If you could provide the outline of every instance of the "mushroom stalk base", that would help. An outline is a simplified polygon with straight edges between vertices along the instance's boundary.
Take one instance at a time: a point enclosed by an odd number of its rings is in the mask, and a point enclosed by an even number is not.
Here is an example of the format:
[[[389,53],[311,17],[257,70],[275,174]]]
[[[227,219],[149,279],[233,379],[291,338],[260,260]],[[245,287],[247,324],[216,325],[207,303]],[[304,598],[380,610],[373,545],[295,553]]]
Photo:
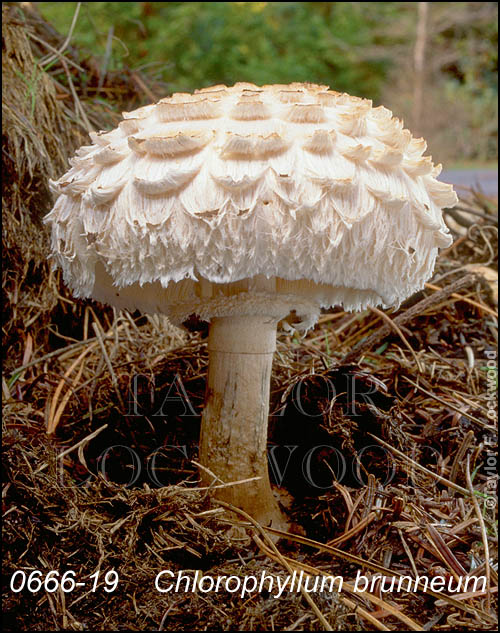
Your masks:
[[[206,403],[202,418],[200,445],[200,462],[220,479],[214,484],[229,483],[256,477],[261,479],[245,483],[214,489],[214,497],[240,507],[263,525],[286,530],[287,523],[271,490],[268,472],[267,449],[267,435],[271,370],[276,343],[277,317],[261,316],[250,316],[213,318],[209,333],[209,364]],[[200,475],[205,486],[213,483],[213,478],[203,470]]]

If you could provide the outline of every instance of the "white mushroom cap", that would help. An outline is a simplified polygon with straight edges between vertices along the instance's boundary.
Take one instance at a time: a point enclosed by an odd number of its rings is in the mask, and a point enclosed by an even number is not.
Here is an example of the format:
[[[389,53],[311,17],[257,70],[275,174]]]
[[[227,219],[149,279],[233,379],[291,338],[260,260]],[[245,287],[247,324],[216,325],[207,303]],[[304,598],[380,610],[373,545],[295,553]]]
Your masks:
[[[188,94],[178,94],[126,114],[116,130],[91,135],[94,144],[80,148],[71,162],[72,168],[52,186],[60,196],[46,220],[51,225],[53,254],[75,296],[90,297],[118,307],[163,313],[180,322],[194,312],[206,319],[233,314],[247,303],[253,313],[272,298],[278,313],[294,309],[312,323],[320,308],[340,304],[350,311],[372,305],[395,306],[419,289],[432,274],[439,247],[448,247],[452,240],[442,217],[442,207],[455,205],[457,198],[451,186],[435,180],[442,168],[423,155],[427,145],[423,139],[415,139],[385,107],[372,107],[371,101],[331,91],[325,86],[302,84],[262,86],[240,83],[232,87],[216,86]]]

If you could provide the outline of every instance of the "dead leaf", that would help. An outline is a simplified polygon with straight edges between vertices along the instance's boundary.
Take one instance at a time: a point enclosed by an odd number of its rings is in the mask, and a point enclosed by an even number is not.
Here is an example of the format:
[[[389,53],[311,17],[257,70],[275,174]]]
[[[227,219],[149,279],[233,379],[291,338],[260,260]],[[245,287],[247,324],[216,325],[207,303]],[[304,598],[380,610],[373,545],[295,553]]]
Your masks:
[[[474,273],[483,277],[489,285],[494,303],[498,306],[498,272],[487,266],[480,265],[476,264],[465,265],[465,269],[470,272]]]

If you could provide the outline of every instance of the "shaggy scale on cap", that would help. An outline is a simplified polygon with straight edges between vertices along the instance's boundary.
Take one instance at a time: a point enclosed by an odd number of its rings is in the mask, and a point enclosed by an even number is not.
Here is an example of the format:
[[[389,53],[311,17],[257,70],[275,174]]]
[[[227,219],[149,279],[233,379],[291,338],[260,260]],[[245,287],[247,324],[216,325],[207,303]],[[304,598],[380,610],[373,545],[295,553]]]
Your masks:
[[[52,185],[59,198],[45,221],[51,225],[53,254],[75,296],[91,297],[119,308],[163,313],[180,322],[196,311],[204,319],[240,313],[246,301],[258,313],[259,300],[266,304],[265,314],[269,313],[269,297],[277,302],[276,314],[295,309],[311,326],[320,308],[340,304],[350,311],[372,305],[395,306],[420,288],[432,274],[439,247],[448,247],[452,240],[442,218],[442,207],[455,205],[457,199],[452,186],[436,181],[442,167],[423,155],[427,143],[413,137],[386,107],[372,107],[371,101],[331,91],[327,86],[304,84],[258,86],[240,82],[233,87],[215,86],[188,94],[180,93],[123,115],[123,120],[115,130],[90,135],[94,144],[82,147],[71,161],[72,168]]]

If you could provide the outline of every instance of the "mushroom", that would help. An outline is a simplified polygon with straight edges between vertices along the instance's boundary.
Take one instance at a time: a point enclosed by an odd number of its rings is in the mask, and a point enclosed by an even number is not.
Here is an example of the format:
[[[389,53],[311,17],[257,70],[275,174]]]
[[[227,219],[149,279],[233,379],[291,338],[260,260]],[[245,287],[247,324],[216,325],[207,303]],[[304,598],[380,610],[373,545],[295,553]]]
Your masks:
[[[296,327],[312,328],[321,309],[341,304],[347,310],[395,306],[419,289],[432,274],[439,247],[448,247],[452,240],[442,217],[442,207],[457,203],[452,186],[435,180],[442,167],[423,155],[427,143],[415,138],[386,107],[373,107],[371,101],[332,91],[326,85],[302,84],[257,86],[242,82],[230,87],[222,85],[172,96],[123,115],[123,120],[114,131],[91,134],[92,145],[82,147],[71,161],[72,168],[52,186],[59,197],[45,221],[51,226],[53,256],[76,297],[90,297],[118,308],[164,314],[178,324],[194,313],[210,323],[208,380],[200,443],[201,479],[210,485],[210,472],[229,486],[214,488],[214,495],[243,509],[263,524],[281,528],[287,523],[270,486],[267,462],[267,427],[271,370],[278,322],[294,310],[303,321]]]

